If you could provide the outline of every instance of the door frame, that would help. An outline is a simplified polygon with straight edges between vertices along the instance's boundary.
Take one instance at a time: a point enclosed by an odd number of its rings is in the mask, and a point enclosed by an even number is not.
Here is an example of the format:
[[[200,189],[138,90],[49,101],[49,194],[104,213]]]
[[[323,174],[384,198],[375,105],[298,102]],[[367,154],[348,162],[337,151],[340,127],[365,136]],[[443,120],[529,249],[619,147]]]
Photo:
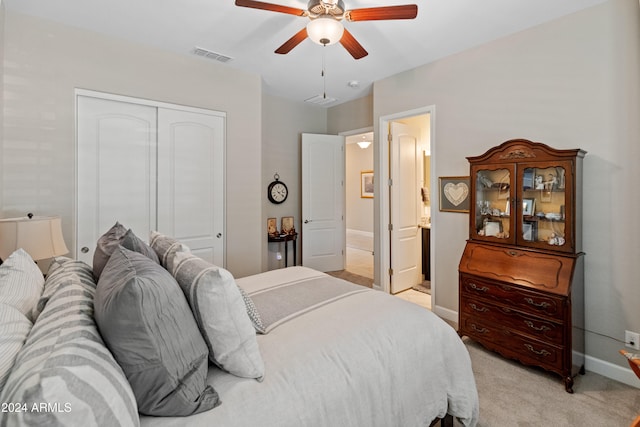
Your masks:
[[[374,266],[380,289],[386,293],[390,293],[390,277],[388,273],[391,265],[390,254],[391,239],[388,227],[390,222],[390,198],[389,194],[390,166],[390,158],[388,136],[388,129],[391,122],[419,115],[429,114],[430,128],[430,179],[432,188],[438,182],[435,164],[436,160],[435,127],[436,109],[434,104],[406,111],[380,116],[379,121],[377,141],[378,158],[376,174],[380,178],[376,180],[374,197],[378,200],[374,208],[379,219],[374,240],[380,243],[375,245],[376,261]],[[433,248],[437,231],[437,217],[438,210],[433,208],[439,206],[438,191],[430,190],[431,212],[430,255],[431,277],[431,289],[432,307],[435,308],[436,294],[436,277],[435,252]]]

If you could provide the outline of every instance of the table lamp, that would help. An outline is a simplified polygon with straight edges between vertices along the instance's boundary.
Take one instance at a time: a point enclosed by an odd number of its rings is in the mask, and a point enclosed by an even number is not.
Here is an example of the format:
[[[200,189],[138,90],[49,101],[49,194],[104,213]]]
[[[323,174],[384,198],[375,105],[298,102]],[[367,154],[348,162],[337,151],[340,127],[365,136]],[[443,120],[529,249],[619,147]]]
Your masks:
[[[34,216],[29,213],[27,217],[0,219],[0,260],[6,259],[16,250],[21,248],[27,252],[34,261],[52,258],[69,252],[63,238],[61,226],[61,218],[58,216]]]

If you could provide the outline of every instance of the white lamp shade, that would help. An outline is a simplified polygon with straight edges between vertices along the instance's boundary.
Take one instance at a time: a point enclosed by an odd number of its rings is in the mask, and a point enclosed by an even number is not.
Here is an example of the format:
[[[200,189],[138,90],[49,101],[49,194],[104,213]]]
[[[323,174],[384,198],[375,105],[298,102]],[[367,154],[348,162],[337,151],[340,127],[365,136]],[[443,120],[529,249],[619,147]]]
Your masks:
[[[372,143],[369,141],[360,141],[356,143],[358,144],[358,146],[362,149],[366,149]]]
[[[26,217],[5,219],[0,220],[0,259],[7,259],[14,251],[20,248],[24,250],[31,256],[33,260],[39,260],[46,259],[65,254],[69,252],[64,241],[61,226],[61,218],[56,216],[50,217],[41,217],[35,216],[31,218]]]
[[[323,15],[310,21],[307,25],[307,34],[310,39],[316,43],[322,45],[331,45],[339,42],[342,37],[344,30],[343,24],[331,16]]]

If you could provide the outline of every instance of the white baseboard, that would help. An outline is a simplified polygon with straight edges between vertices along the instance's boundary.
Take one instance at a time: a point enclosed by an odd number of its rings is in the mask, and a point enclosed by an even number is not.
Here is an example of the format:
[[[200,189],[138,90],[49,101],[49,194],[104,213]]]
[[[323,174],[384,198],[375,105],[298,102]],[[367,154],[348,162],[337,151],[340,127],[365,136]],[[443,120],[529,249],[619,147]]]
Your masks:
[[[586,355],[585,360],[585,369],[587,370],[628,385],[640,389],[640,380],[630,368],[625,368],[609,362]]]
[[[437,315],[442,318],[446,320],[457,324],[458,320],[458,312],[453,310],[448,309],[441,306],[432,306],[432,311]]]
[[[360,235],[360,236],[373,238],[375,233],[366,231],[351,229],[346,229],[346,232],[351,234]]]
[[[585,354],[585,368],[586,370],[603,376],[636,388],[640,389],[640,380],[630,368],[626,368]],[[438,316],[446,320],[456,323],[458,322],[458,312],[439,306],[434,306],[432,310]]]

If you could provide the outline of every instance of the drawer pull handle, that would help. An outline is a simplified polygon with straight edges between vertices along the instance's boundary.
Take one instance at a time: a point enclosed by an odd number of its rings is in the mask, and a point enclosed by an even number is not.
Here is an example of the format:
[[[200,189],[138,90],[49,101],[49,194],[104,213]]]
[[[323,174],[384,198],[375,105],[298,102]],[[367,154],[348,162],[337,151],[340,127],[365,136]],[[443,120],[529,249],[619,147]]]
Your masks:
[[[469,284],[470,288],[471,288],[477,291],[483,292],[487,292],[489,289],[487,286],[479,287],[474,283],[471,283]]]
[[[508,255],[512,256],[513,257],[518,255],[518,252],[514,251],[508,251]]]
[[[541,302],[542,303],[537,303],[531,298],[525,298],[525,301],[531,305],[537,308],[541,308],[544,309],[548,308],[551,304],[545,301]]]
[[[528,344],[524,344],[524,345],[528,350],[537,355],[541,356],[545,356],[545,357],[550,355],[552,354],[548,351],[544,349],[543,349],[539,351],[535,350],[532,345]]]
[[[482,327],[483,328],[479,328],[474,324],[472,324],[471,327],[473,330],[479,333],[483,333],[482,334],[489,332],[490,331],[486,328]]]
[[[479,307],[475,304],[473,303],[469,305],[471,306],[470,307],[476,311],[481,312],[485,312],[489,311],[489,309],[485,307]]]
[[[530,328],[537,331],[547,331],[552,329],[545,325],[538,327],[537,327],[530,321],[525,321],[525,324]]]

